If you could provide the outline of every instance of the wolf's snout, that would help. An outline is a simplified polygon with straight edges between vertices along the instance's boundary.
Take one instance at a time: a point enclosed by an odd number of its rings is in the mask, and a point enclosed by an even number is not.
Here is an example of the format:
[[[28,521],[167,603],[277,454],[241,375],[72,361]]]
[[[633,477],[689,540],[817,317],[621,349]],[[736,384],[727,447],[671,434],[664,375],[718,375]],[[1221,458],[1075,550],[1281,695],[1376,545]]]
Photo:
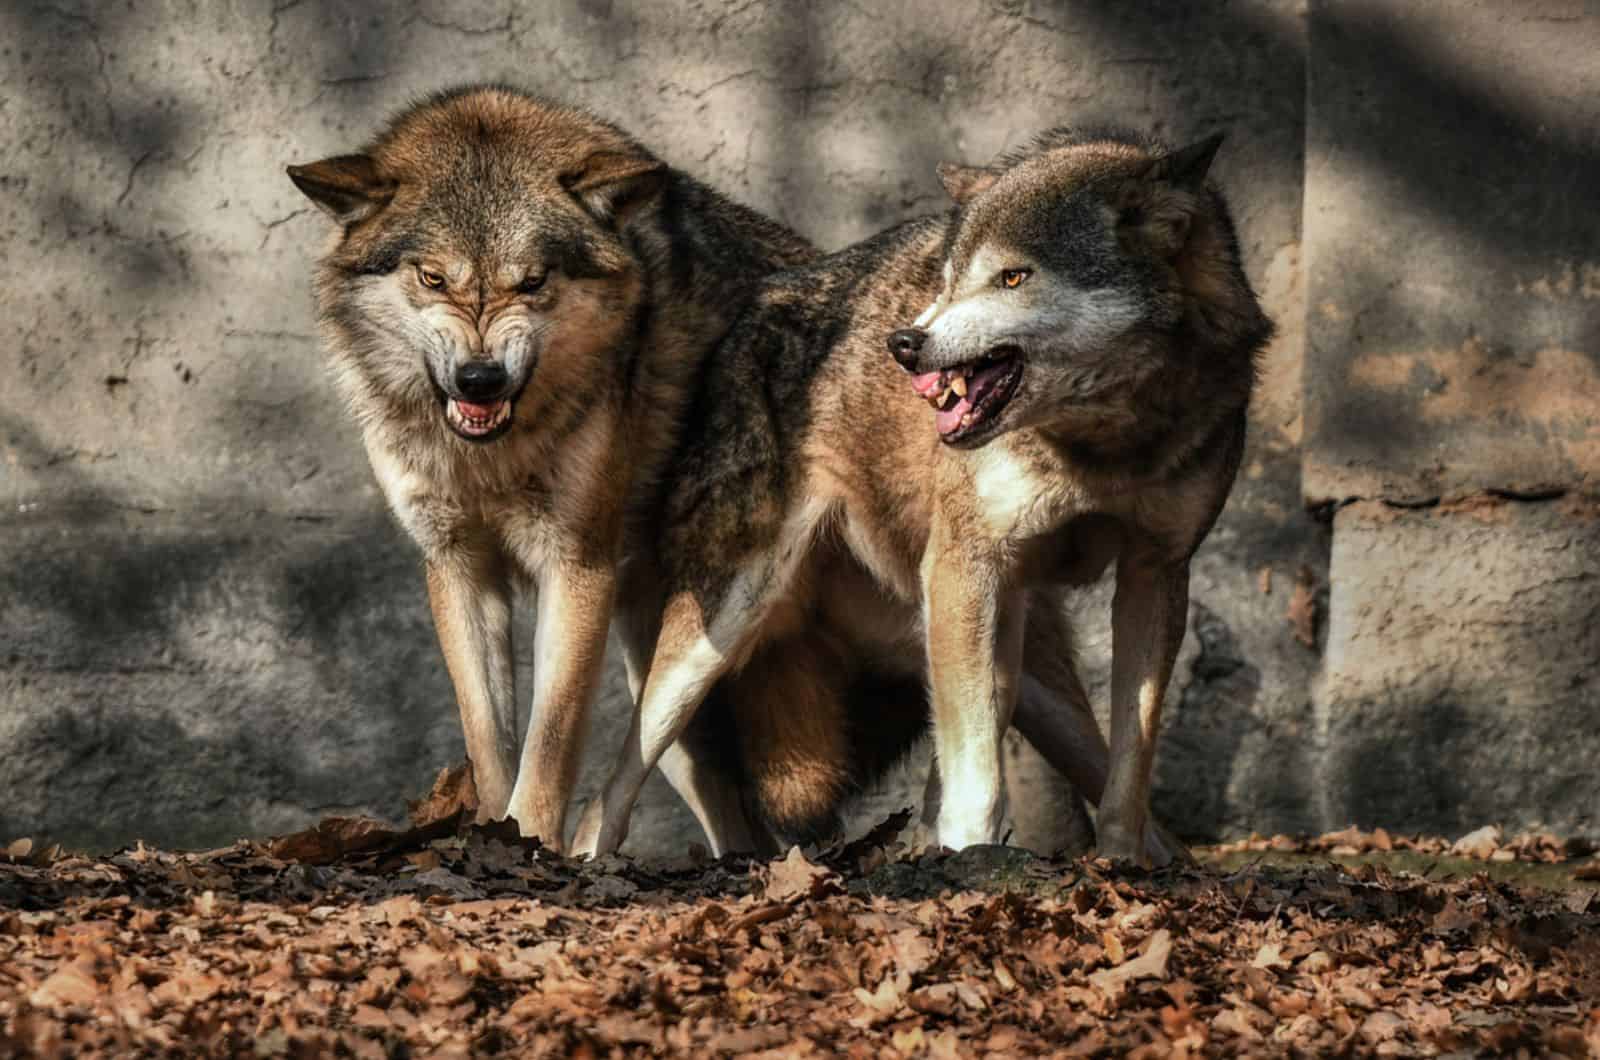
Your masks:
[[[505,367],[497,361],[475,361],[462,364],[456,371],[455,382],[460,395],[469,400],[488,400],[500,396],[506,385],[508,377]]]
[[[890,334],[887,341],[888,348],[898,363],[909,370],[913,367],[916,357],[928,334],[920,328],[912,327],[897,330]]]

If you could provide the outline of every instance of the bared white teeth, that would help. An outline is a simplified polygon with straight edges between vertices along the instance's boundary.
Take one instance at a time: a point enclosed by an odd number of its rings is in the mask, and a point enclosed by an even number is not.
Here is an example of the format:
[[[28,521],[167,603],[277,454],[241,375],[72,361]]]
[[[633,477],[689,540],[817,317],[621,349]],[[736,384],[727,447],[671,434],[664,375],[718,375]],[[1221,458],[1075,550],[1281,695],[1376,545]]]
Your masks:
[[[924,397],[935,410],[943,411],[952,405],[955,400],[965,398],[969,391],[969,377],[974,368],[970,366],[959,366],[945,370],[940,379],[940,388],[936,391],[929,391]]]
[[[463,412],[454,400],[447,404],[447,417],[452,426],[469,434],[483,434],[501,425],[509,418],[511,411],[511,401],[504,401],[498,404],[494,412],[486,417],[472,417]]]

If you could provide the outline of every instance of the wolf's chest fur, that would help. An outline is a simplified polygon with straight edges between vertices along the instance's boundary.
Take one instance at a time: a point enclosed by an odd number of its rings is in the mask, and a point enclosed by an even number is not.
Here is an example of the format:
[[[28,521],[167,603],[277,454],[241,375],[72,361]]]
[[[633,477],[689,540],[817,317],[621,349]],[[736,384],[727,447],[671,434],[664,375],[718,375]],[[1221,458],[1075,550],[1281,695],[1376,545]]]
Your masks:
[[[1002,548],[1020,548],[1037,539],[1057,535],[1075,521],[1089,517],[1108,518],[1162,535],[1171,527],[1186,526],[1198,520],[1191,508],[1208,503],[1216,488],[1206,475],[1149,473],[1115,460],[1092,468],[1070,454],[1069,448],[1044,439],[1036,432],[1021,432],[969,454],[955,473],[965,479],[966,489],[946,490],[958,499],[951,506],[961,519],[970,516]],[[1207,466],[1217,458],[1206,453],[1198,463]]]
[[[488,449],[472,449],[451,439],[437,444],[438,424],[431,423],[405,428],[369,429],[364,438],[371,465],[387,501],[400,523],[428,555],[438,555],[463,546],[497,545],[530,573],[541,565],[555,543],[553,530],[569,515],[581,513],[606,475],[616,431],[612,418],[597,414],[557,441],[542,436],[536,428],[519,430]]]

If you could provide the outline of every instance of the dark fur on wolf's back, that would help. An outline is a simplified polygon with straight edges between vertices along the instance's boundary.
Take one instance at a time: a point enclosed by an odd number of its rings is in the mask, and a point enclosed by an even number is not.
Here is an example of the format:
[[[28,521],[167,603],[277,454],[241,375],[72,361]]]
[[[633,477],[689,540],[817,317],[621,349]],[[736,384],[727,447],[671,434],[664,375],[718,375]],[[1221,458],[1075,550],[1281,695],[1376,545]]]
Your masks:
[[[963,624],[996,595],[1021,591],[1028,602],[1017,725],[1036,698],[1073,717],[1071,733],[1033,716],[1028,737],[1095,798],[1118,767],[1099,746],[1058,606],[1060,588],[1092,581],[1113,561],[1134,581],[1145,563],[1187,586],[1187,563],[1225,502],[1241,453],[1256,355],[1272,331],[1244,275],[1227,204],[1205,177],[1216,140],[1174,153],[1139,137],[1058,129],[989,167],[941,167],[957,209],[902,225],[853,247],[769,278],[711,358],[671,468],[662,544],[669,598],[651,679],[664,687],[657,707],[674,710],[709,673],[721,679],[823,618],[853,664],[845,673],[885,676],[914,687],[929,679],[927,660],[965,652],[934,627]],[[827,696],[837,713],[800,719],[778,702],[738,716],[744,771],[773,821],[804,830],[867,779],[859,765],[888,762],[917,726],[878,726],[859,704]],[[974,380],[993,363],[1009,364],[1007,389],[957,424],[926,406],[967,407],[945,380]],[[897,366],[884,340],[920,319],[916,344]],[[603,800],[622,809],[635,776],[620,766]],[[613,822],[584,820],[579,844],[614,840]],[[954,613],[920,613],[926,590],[962,601]],[[829,782],[798,787],[788,780],[804,761]],[[1167,606],[1158,637],[1164,654],[1174,620]],[[896,745],[849,749],[860,739]],[[958,585],[991,577],[989,588]]]

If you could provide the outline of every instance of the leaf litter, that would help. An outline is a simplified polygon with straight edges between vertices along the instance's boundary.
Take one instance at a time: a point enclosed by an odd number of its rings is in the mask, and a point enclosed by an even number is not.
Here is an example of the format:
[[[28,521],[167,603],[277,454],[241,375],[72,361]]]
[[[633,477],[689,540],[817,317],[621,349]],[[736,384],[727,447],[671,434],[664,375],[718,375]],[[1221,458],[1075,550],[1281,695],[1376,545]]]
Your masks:
[[[136,847],[99,859],[13,842],[0,862],[0,1055],[193,1055],[282,1057],[649,1056],[853,1057],[1481,1055],[1600,1056],[1600,904],[1587,884],[1570,891],[1524,887],[1482,873],[1446,881],[1390,872],[1381,864],[1189,866],[1149,874],[1090,859],[1043,859],[1002,847],[912,855],[896,841],[910,814],[897,815],[862,839],[764,861],[692,854],[673,864],[564,860],[498,827],[476,828],[470,778],[447,773],[403,829],[347,817],[289,837],[191,854]],[[1328,848],[1384,842],[1366,833],[1323,844]]]

